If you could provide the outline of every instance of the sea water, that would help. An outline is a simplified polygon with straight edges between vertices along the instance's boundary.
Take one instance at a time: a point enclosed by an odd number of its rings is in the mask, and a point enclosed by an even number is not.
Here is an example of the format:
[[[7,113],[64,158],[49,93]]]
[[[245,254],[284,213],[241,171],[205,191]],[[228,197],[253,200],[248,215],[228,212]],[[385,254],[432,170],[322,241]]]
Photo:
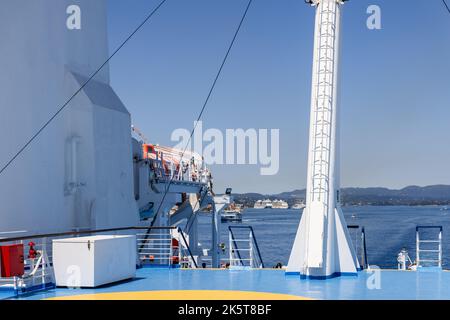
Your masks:
[[[411,259],[415,261],[416,239],[416,225],[428,225],[443,226],[443,268],[450,269],[450,208],[438,206],[356,206],[342,208],[348,225],[357,225],[365,228],[366,236],[367,257],[369,265],[376,265],[382,268],[397,268],[397,255],[403,247],[409,252]],[[273,267],[278,263],[287,264],[300,219],[302,210],[262,209],[245,209],[242,223],[221,223],[221,241],[228,245],[228,225],[245,225],[252,226],[266,267]],[[200,242],[205,248],[209,246],[211,232],[210,215],[202,215],[199,220]],[[351,230],[352,242],[359,255],[361,252],[361,238],[360,233]],[[423,239],[437,240],[437,232],[423,233]]]

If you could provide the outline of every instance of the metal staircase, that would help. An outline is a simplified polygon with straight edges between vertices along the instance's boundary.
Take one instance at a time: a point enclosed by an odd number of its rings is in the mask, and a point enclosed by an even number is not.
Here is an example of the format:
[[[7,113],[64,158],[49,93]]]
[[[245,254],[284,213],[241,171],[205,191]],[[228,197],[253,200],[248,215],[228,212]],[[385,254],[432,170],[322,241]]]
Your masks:
[[[230,268],[264,268],[264,264],[261,255],[255,236],[252,226],[229,226],[229,260]]]
[[[435,268],[442,269],[442,236],[443,226],[416,226],[416,257],[417,271],[421,268]],[[437,238],[428,238],[429,237],[436,236],[437,231]],[[421,237],[425,234],[426,238],[425,240]]]

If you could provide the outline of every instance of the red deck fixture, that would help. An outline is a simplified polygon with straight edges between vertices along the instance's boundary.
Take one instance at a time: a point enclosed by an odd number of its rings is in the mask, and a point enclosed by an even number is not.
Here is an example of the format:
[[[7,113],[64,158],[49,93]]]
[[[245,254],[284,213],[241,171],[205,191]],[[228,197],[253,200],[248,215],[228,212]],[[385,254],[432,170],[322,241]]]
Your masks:
[[[0,247],[1,257],[1,277],[6,278],[17,276],[22,276],[24,273],[24,249],[23,244],[16,244],[12,245],[5,245]]]

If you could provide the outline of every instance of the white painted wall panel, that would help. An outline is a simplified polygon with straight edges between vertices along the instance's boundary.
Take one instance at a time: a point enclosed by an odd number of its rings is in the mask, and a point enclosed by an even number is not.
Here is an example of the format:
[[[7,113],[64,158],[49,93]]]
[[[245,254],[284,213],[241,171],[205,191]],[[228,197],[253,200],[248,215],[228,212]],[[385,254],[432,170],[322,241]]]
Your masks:
[[[121,113],[117,111],[117,100],[112,97],[101,100],[103,106],[95,105],[92,92],[82,92],[0,176],[0,231],[25,230],[30,233],[65,231],[77,228],[91,228],[135,225],[139,218],[133,195],[130,116],[126,110]],[[4,45],[0,47],[0,161],[1,168],[81,85],[72,73],[88,78],[108,57],[108,47],[105,0],[76,0],[82,11],[82,29],[69,31],[66,27],[66,8],[74,1],[64,0],[2,0],[0,6],[0,39]],[[78,182],[84,185],[68,195],[67,186],[71,155],[67,145],[73,136],[80,136],[77,158]],[[94,80],[105,88],[109,88],[109,69],[107,65]],[[108,100],[114,105],[110,108]]]

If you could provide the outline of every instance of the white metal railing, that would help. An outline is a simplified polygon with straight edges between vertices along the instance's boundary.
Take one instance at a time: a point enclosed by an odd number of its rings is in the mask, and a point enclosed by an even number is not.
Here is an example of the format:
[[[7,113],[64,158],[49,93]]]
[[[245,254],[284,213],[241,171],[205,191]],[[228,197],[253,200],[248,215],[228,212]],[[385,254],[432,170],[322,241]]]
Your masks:
[[[366,269],[370,268],[367,255],[366,238],[365,226],[360,227],[359,225],[347,225],[347,229],[349,230],[349,234],[352,239],[352,243],[353,243],[356,255],[361,269]]]
[[[23,252],[24,274],[21,276],[15,276],[4,278],[0,278],[0,285],[5,289],[9,289],[13,290],[15,294],[27,293],[31,291],[46,289],[51,288],[55,286],[55,280],[52,262],[51,249],[48,251],[48,238],[43,238],[35,242],[25,242],[22,240],[3,243],[3,245],[7,244],[12,245],[19,245],[23,246]]]
[[[172,242],[172,238],[169,230],[156,230],[155,232],[145,233],[139,233],[136,235],[137,239],[138,253],[141,264],[146,265],[172,265],[173,249]]]
[[[416,262],[417,268],[424,267],[435,267],[442,268],[442,233],[443,229],[442,226],[416,226]],[[423,240],[421,237],[421,232],[427,231],[431,232],[434,230],[438,230],[437,239],[429,239]],[[430,234],[427,235],[430,236]]]
[[[37,254],[36,258],[28,259],[30,264],[29,272],[20,278],[16,278],[16,287],[15,289],[21,292],[25,292],[33,291],[37,289],[46,289],[55,285],[55,280],[53,266],[50,259],[47,254],[45,249],[37,250]]]
[[[166,266],[170,267],[175,266],[179,266],[183,268],[196,268],[197,266],[196,262],[190,251],[189,246],[180,228],[160,228],[158,229],[150,230],[150,232],[142,232],[136,234],[138,258],[141,265],[144,266]]]
[[[173,163],[166,164],[162,159],[157,158],[155,159],[150,159],[150,165],[151,169],[154,173],[154,176],[159,179],[167,179],[176,182],[188,182],[207,183],[211,183],[211,173],[209,169],[205,167],[198,167],[194,164],[182,162],[180,165],[176,165]]]
[[[153,260],[159,260],[161,265],[167,264],[171,266],[178,265],[185,268],[196,268],[197,264],[195,259],[181,230],[173,227],[132,227],[128,228],[122,228],[78,231],[40,235],[32,235],[10,238],[4,238],[0,239],[0,246],[14,244],[23,246],[23,252],[24,274],[5,278],[0,278],[0,287],[3,289],[11,289],[17,295],[34,291],[47,289],[56,287],[53,266],[52,246],[53,240],[86,235],[102,234],[125,235],[136,235],[138,250],[139,262],[145,265],[148,261],[144,256],[149,255],[151,249],[158,248],[158,252],[152,252]]]
[[[264,268],[264,264],[258,246],[253,229],[249,226],[229,226],[229,246],[228,250],[229,256],[229,264],[231,268],[235,267],[252,268]]]

